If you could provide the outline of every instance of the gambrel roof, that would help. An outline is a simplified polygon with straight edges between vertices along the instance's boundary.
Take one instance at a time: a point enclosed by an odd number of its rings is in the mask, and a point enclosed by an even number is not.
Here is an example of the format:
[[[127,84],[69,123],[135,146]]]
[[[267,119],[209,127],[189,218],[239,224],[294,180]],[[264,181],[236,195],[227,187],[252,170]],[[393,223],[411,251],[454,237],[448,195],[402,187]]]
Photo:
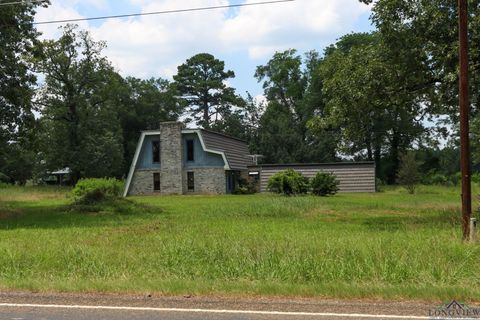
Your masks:
[[[200,133],[207,149],[223,152],[228,163],[229,168],[232,170],[246,170],[248,165],[252,164],[248,156],[249,154],[248,146],[246,142],[242,140],[223,134],[208,130],[202,129],[201,128]]]
[[[204,129],[182,129],[182,134],[186,134],[193,133],[197,134],[204,151],[221,155],[224,161],[224,170],[247,170],[247,166],[251,165],[251,158],[248,157],[249,154],[247,142],[227,135]],[[131,164],[124,192],[125,197],[128,193],[129,188],[134,173],[142,146],[146,136],[158,135],[162,134],[160,130],[153,130],[149,131],[142,131],[133,160]]]

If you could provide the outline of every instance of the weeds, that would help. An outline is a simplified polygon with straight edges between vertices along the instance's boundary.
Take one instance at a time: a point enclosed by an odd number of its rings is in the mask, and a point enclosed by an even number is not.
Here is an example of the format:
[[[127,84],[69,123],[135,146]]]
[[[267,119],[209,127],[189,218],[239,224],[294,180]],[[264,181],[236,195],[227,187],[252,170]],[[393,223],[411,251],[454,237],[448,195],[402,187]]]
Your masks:
[[[272,195],[135,197],[112,203],[107,202],[96,208],[69,205],[69,200],[55,195],[57,191],[33,191],[37,200],[33,200],[29,192],[19,188],[7,191],[0,189],[0,208],[8,208],[17,215],[0,218],[2,240],[0,244],[0,288],[40,290],[133,292],[155,291],[167,294],[244,294],[379,298],[451,299],[476,300],[480,295],[480,281],[475,273],[480,268],[479,245],[463,245],[461,238],[458,189],[442,187],[420,187],[414,197],[401,188],[385,188],[385,192],[374,194],[339,194],[332,198],[305,197],[285,197]]]

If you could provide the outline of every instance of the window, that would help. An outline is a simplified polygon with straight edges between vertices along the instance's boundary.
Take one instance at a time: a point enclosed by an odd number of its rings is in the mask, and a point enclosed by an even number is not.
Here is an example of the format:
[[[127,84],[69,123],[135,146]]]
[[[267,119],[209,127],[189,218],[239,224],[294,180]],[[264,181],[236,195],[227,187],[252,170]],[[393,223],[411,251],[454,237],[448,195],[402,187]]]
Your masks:
[[[160,142],[158,141],[152,141],[152,159],[153,163],[159,163],[160,161]]]
[[[260,172],[258,171],[250,171],[248,174],[250,178],[253,178],[255,182],[258,182],[260,178]]]
[[[194,141],[192,140],[188,140],[186,141],[187,147],[187,161],[194,161]]]
[[[187,172],[187,187],[188,191],[194,191],[194,172]]]
[[[154,191],[160,191],[160,173],[153,173],[153,179]]]

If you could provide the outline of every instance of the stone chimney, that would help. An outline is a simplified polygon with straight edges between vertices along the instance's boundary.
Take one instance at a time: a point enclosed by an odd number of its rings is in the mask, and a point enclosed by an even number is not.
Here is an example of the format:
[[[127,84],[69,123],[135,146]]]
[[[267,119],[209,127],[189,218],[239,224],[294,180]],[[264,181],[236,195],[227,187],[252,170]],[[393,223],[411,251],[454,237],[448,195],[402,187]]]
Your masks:
[[[183,153],[181,129],[182,131],[184,125],[180,122],[160,122],[160,165],[161,169],[160,180],[160,192],[163,194],[183,194],[182,181]]]

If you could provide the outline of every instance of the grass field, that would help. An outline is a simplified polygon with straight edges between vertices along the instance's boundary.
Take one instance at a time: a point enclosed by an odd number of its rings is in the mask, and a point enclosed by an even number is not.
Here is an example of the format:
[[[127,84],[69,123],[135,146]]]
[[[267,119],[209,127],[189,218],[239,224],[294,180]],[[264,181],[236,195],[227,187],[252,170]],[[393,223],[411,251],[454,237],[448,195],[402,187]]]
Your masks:
[[[480,245],[461,243],[459,190],[455,188],[421,187],[417,195],[409,195],[401,187],[374,194],[340,194],[330,198],[302,197],[284,197],[275,195],[136,197],[130,198],[136,205],[120,212],[115,208],[97,212],[85,213],[68,206],[67,189],[18,187],[0,189],[0,288],[51,291],[151,292],[166,294],[262,295],[277,296],[316,296],[342,298],[381,298],[438,300],[459,299],[470,301],[480,301]]]

